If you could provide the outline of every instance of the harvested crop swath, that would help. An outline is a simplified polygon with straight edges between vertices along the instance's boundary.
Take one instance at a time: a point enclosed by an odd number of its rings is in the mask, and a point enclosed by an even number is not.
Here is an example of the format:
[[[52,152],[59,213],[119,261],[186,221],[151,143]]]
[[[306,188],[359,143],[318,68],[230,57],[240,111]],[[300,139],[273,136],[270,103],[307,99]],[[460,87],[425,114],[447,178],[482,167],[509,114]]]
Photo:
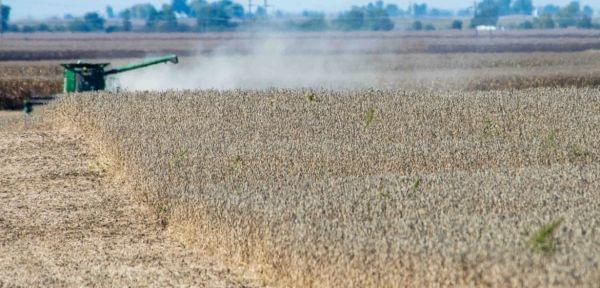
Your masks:
[[[500,92],[457,92],[370,90],[335,91],[321,90],[249,90],[119,93],[64,95],[52,108],[56,123],[67,122],[91,137],[122,168],[136,194],[153,206],[162,221],[185,240],[215,254],[263,266],[269,276],[288,286],[370,287],[443,285],[450,286],[593,286],[598,279],[597,268],[600,263],[600,197],[597,192],[600,188],[600,89],[555,88]],[[532,238],[539,243],[552,243],[552,249],[532,249]],[[539,233],[560,219],[560,226],[549,233]]]

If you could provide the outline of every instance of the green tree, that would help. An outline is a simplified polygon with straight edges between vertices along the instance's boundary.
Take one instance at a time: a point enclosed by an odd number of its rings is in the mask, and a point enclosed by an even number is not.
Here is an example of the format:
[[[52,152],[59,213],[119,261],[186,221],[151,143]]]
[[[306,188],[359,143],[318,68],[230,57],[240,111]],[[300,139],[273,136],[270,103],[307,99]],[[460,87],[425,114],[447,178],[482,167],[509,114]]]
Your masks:
[[[515,0],[512,7],[512,11],[514,14],[518,14],[531,15],[533,12],[533,5],[532,0]]]
[[[591,17],[587,16],[584,16],[580,19],[577,21],[576,26],[578,28],[586,29],[590,29],[593,28],[593,25]]]
[[[111,19],[115,17],[114,10],[111,5],[110,7],[110,5],[106,7],[106,14],[109,19]]]
[[[411,26],[411,30],[415,31],[419,31],[423,30],[423,24],[422,22],[417,20],[418,21],[414,21]]]
[[[350,9],[352,10],[340,14],[333,22],[334,25],[337,29],[345,31],[366,30],[377,31],[388,31],[393,29],[394,25],[382,1],[378,1],[362,7],[354,6]]]
[[[122,30],[126,32],[132,31],[133,27],[131,20],[131,12],[128,8],[121,13],[120,14],[120,15],[122,19]]]
[[[160,19],[160,15],[158,11],[154,10],[150,10],[148,15],[146,19],[145,28],[150,31],[156,30],[158,26],[158,23]]]
[[[160,13],[160,21],[159,30],[165,32],[170,32],[177,31],[178,29],[178,24],[174,9],[173,9],[171,5],[165,4],[164,4]]]
[[[512,0],[496,0],[496,6],[497,4],[499,10],[499,14],[503,16],[505,15],[509,15],[511,12],[511,4]]]
[[[394,27],[394,23],[392,22],[386,9],[385,9],[382,1],[378,1],[374,4],[369,4],[365,7],[366,15],[366,29],[373,31],[391,31]]]
[[[475,27],[482,25],[494,26],[497,24],[499,17],[499,8],[494,0],[485,0],[479,3],[478,2],[475,12],[475,14],[471,22],[471,26]]]
[[[580,13],[580,6],[578,1],[572,1],[566,6],[560,9],[560,10],[556,16],[557,18],[558,25],[560,28],[564,28],[572,26],[575,26],[579,19]]]
[[[590,6],[586,5],[585,7],[584,5],[583,11],[583,15],[591,18],[593,16],[594,12],[594,11]]]
[[[40,32],[50,32],[51,30],[50,26],[48,24],[44,23],[41,23],[38,25],[36,30]]]
[[[426,3],[423,3],[421,4],[416,3],[411,7],[413,16],[418,17],[424,16],[427,15],[428,7]]]
[[[176,13],[180,13],[188,15],[190,14],[190,8],[187,4],[187,1],[185,0],[172,0],[172,5],[171,3],[172,10]]]
[[[387,4],[385,10],[386,8],[386,11],[390,17],[396,17],[401,16],[405,14],[406,13],[397,6],[399,5],[393,4]]]
[[[463,28],[463,21],[459,20],[454,20],[451,25],[451,29],[458,30],[462,30]]]
[[[364,10],[359,7],[353,6],[350,11],[344,12],[337,17],[334,21],[334,25],[337,29],[345,31],[349,31],[360,30],[365,26],[365,20],[366,16]]]
[[[2,22],[0,23],[1,27],[1,31],[5,31],[8,30],[9,26],[8,24],[9,22],[11,9],[9,6],[3,5],[1,6],[0,7],[0,12],[2,15]]]
[[[99,31],[104,30],[104,27],[105,21],[98,13],[94,12],[89,12],[91,13],[86,13],[84,16],[84,21],[86,26],[88,27],[89,31]]]
[[[131,14],[131,18],[136,19],[146,20],[146,21],[151,17],[155,17],[158,12],[155,7],[151,4],[146,3],[144,4],[139,4],[135,5],[130,8],[129,9]]]
[[[517,26],[518,29],[522,29],[527,30],[535,28],[533,22],[527,20],[521,23]]]
[[[533,24],[534,28],[539,29],[553,29],[557,26],[555,22],[550,14],[544,14],[539,17],[534,18]]]
[[[241,5],[229,0],[222,0],[210,3],[203,0],[197,0],[192,2],[190,6],[193,11],[193,15],[196,17],[198,29],[201,31],[220,31],[234,29],[237,25],[231,20],[234,18],[244,18],[244,9]]]
[[[556,14],[560,11],[560,7],[558,6],[549,4],[549,5],[544,6],[542,9],[542,15],[545,14],[552,15]]]
[[[428,31],[432,31],[436,30],[436,28],[433,24],[429,23],[430,24],[426,24],[424,28],[424,30]]]
[[[307,11],[303,11],[302,16],[304,19],[299,22],[295,22],[293,21],[288,23],[288,27],[292,29],[304,31],[322,31],[327,29],[327,23],[325,20],[325,14],[320,12]]]
[[[82,19],[76,18],[68,23],[68,30],[71,32],[90,32],[90,29]]]

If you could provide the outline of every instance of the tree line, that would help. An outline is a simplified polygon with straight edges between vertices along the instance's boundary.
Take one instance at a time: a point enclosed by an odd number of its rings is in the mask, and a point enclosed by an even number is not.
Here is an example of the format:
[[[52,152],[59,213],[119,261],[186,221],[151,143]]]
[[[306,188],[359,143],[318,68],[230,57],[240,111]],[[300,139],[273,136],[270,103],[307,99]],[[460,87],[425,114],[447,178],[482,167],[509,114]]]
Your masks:
[[[403,9],[394,4],[386,4],[381,0],[361,6],[354,6],[329,20],[323,12],[306,11],[299,15],[287,14],[277,10],[269,16],[265,7],[259,6],[253,11],[247,11],[244,6],[231,0],[219,0],[210,2],[206,0],[172,0],[170,4],[165,4],[159,9],[151,4],[137,4],[116,13],[112,7],[107,7],[104,16],[97,12],[90,12],[80,17],[65,15],[65,24],[54,24],[40,23],[35,26],[29,25],[18,26],[9,23],[11,7],[2,6],[2,31],[23,32],[48,31],[93,32],[195,32],[228,31],[237,29],[272,28],[283,30],[316,31],[332,30],[349,31],[365,30],[370,31],[388,31],[395,28],[394,17],[405,17],[417,18],[408,29],[417,30],[433,30],[441,28],[423,22],[428,18],[450,18],[454,16],[472,17],[468,24],[471,28],[482,25],[497,26],[500,16],[513,15],[532,15],[534,11],[532,0],[480,0],[472,7],[455,12],[430,7],[425,3],[414,3]],[[581,7],[577,0],[563,7],[547,5],[538,10],[538,16],[509,28],[530,29],[550,29],[558,27],[600,28],[592,23],[593,8],[587,6]],[[449,27],[442,28],[463,29],[466,24],[461,20],[454,20]]]

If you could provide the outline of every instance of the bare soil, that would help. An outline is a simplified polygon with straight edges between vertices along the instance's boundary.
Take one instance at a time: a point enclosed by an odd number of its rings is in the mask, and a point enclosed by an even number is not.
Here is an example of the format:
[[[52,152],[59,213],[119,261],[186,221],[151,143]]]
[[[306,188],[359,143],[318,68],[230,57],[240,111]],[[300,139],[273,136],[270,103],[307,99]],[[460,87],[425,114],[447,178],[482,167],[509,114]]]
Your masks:
[[[0,112],[0,148],[0,261],[0,287],[25,286],[51,287],[62,286],[116,286],[120,287],[145,286],[244,287],[256,287],[258,282],[242,269],[233,269],[212,258],[186,248],[178,242],[170,238],[153,216],[121,189],[119,183],[111,178],[98,163],[98,156],[85,144],[85,140],[67,131],[62,131],[38,124],[27,130],[23,130],[20,112]]]

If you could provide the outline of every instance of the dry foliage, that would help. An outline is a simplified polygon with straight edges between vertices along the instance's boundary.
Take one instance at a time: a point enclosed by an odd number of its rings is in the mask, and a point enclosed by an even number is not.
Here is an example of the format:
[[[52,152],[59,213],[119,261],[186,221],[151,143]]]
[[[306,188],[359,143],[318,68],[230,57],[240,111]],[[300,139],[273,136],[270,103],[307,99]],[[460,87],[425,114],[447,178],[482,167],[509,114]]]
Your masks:
[[[600,89],[557,88],[499,92],[454,92],[375,90],[328,91],[320,90],[203,91],[75,94],[62,97],[52,108],[56,125],[74,125],[87,134],[123,169],[136,193],[151,205],[164,224],[190,243],[218,255],[264,267],[265,275],[283,285],[343,287],[436,286],[594,286],[599,279],[600,251],[600,161]],[[528,242],[555,219],[562,219],[561,226],[552,231],[553,254],[536,253]]]

